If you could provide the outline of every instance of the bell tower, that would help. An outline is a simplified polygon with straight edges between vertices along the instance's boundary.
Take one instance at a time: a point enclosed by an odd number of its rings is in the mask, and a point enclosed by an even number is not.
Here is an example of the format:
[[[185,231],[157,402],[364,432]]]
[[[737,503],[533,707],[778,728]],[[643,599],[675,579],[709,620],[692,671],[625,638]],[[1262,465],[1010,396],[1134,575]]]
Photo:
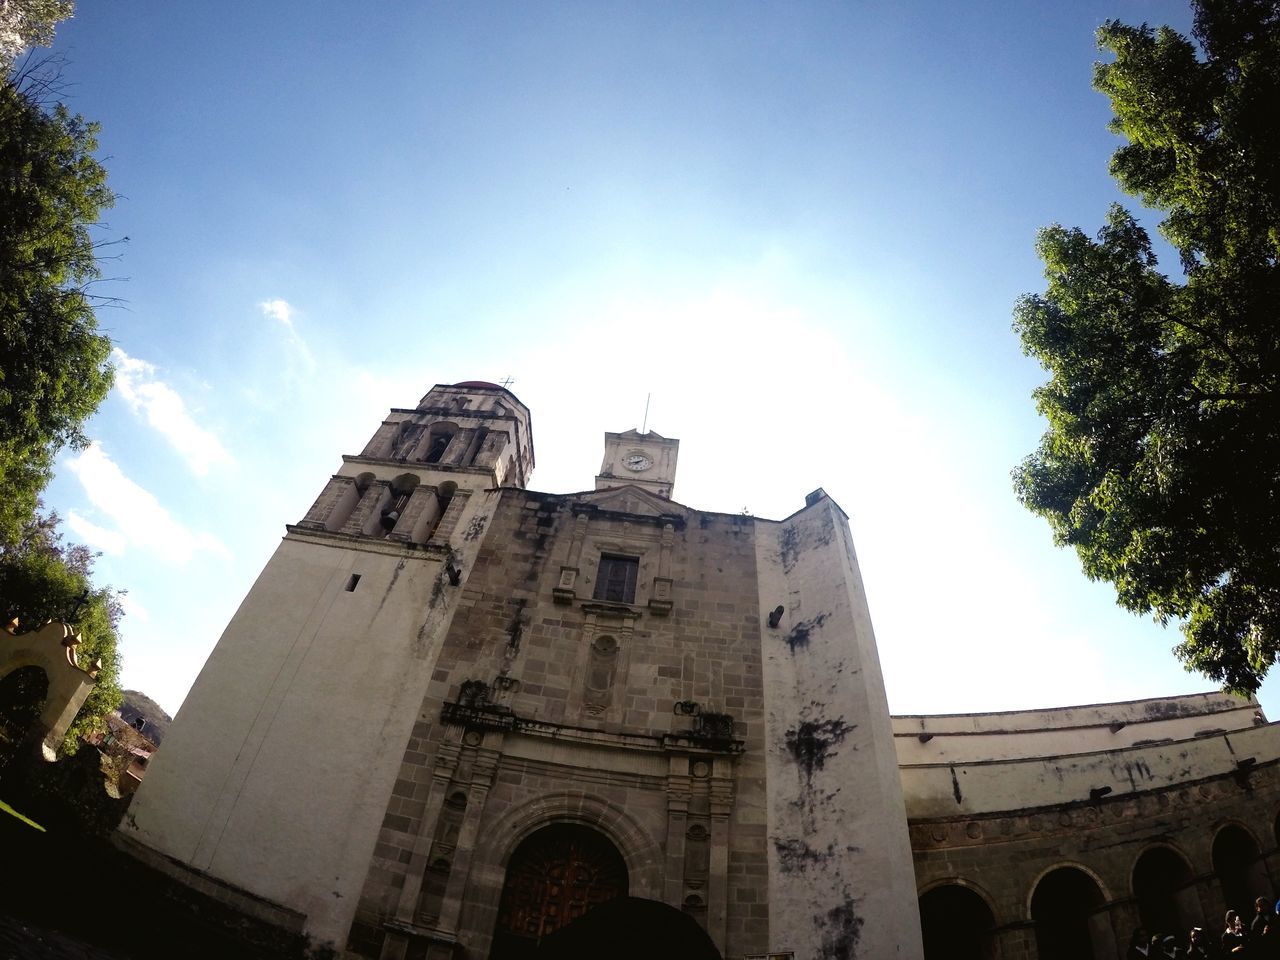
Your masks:
[[[667,499],[671,499],[678,455],[679,440],[666,438],[654,432],[641,433],[633,429],[622,433],[606,433],[604,458],[601,469],[595,480],[595,489],[602,490],[625,485],[638,486]]]
[[[524,488],[534,464],[529,410],[506,389],[485,381],[468,381],[456,384],[433,386],[414,409],[393,409],[358,455],[344,456],[342,464],[296,529],[381,538],[398,543],[425,545],[431,540],[448,540],[435,532],[449,520],[447,511],[455,495],[499,487]]]

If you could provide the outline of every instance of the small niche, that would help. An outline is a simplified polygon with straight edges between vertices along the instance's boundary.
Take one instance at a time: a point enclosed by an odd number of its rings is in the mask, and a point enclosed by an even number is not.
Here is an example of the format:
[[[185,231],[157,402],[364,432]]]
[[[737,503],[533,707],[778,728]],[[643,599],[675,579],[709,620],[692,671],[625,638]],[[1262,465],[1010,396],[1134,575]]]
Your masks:
[[[352,574],[347,581],[345,587],[345,592],[354,592],[361,578],[361,574]]]

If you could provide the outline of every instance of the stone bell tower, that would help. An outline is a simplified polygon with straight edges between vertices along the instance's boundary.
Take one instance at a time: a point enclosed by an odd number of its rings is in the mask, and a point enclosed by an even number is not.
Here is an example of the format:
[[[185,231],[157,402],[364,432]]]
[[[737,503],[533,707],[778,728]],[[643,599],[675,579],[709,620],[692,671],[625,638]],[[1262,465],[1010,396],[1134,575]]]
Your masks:
[[[184,703],[121,828],[123,846],[201,888],[253,891],[255,909],[280,926],[305,929],[320,941],[344,939],[426,685],[501,489],[524,487],[534,465],[529,411],[512,393],[493,383],[469,381],[433,387],[414,409],[393,409],[360,453],[346,456],[304,517],[292,525],[225,630]]]

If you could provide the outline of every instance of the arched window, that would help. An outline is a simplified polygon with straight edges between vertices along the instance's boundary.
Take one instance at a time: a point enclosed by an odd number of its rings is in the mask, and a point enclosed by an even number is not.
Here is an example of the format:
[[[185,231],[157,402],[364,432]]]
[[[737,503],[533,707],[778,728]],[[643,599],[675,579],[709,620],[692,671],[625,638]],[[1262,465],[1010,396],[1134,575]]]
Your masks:
[[[1091,928],[1098,926],[1102,934],[1107,927],[1106,918],[1097,912],[1105,900],[1095,880],[1086,871],[1065,865],[1051,871],[1041,878],[1034,891],[1031,902],[1031,912],[1034,923],[1039,960],[1095,960]]]
[[[25,666],[16,668],[0,679],[0,769],[15,756],[40,716],[48,695],[49,680],[45,670],[38,666]]]
[[[1228,824],[1220,830],[1214,840],[1212,851],[1213,868],[1220,882],[1226,907],[1237,910],[1243,918],[1249,918],[1254,914],[1253,902],[1256,897],[1269,892],[1258,844],[1252,835],[1240,825]]]
[[[490,960],[504,960],[525,955],[543,938],[575,920],[602,903],[628,894],[628,873],[622,857],[610,841],[595,830],[576,824],[557,824],[541,829],[527,838],[517,847],[508,864]]]
[[[993,930],[995,923],[991,909],[983,898],[971,889],[958,884],[950,883],[932,888],[919,898],[919,905],[925,960],[990,960],[994,955]]]
[[[1158,933],[1180,935],[1201,919],[1197,905],[1198,898],[1192,885],[1194,878],[1190,865],[1180,854],[1168,847],[1157,846],[1147,849],[1138,857],[1133,870],[1132,885],[1143,927],[1152,934]]]

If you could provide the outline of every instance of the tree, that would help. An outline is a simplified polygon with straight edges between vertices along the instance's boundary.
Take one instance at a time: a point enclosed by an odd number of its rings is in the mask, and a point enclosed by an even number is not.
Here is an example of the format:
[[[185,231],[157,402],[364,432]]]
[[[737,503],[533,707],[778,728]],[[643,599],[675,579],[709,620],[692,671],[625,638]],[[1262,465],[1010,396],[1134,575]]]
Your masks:
[[[84,667],[101,660],[101,668],[96,682],[67,735],[62,750],[66,753],[75,753],[81,735],[104,725],[104,718],[121,704],[117,627],[122,613],[118,595],[109,588],[94,588],[91,582],[94,555],[85,546],[64,544],[56,513],[36,513],[23,527],[19,539],[0,550],[0,613],[6,622],[17,616],[24,631],[34,629],[51,619],[63,619],[75,625],[83,639],[75,654]]]
[[[0,0],[0,67],[6,72],[23,50],[33,46],[47,46],[52,42],[55,23],[73,16],[74,0]]]
[[[1040,232],[1037,249],[1046,266],[1047,292],[1019,299],[1013,324],[1027,353],[1037,358],[1051,376],[1034,397],[1049,426],[1037,450],[1013,472],[1022,503],[1048,520],[1058,544],[1075,547],[1087,576],[1113,583],[1121,606],[1182,625],[1183,639],[1176,652],[1186,665],[1240,693],[1255,691],[1280,650],[1280,128],[1280,3],[1275,0],[1199,0],[1195,5],[1194,43],[1171,29],[1108,23],[1099,30],[1099,45],[1115,59],[1095,67],[1094,86],[1112,100],[1112,130],[1128,140],[1113,156],[1110,170],[1122,188],[1166,215],[1158,228],[1180,257],[1180,277],[1160,273],[1150,238],[1130,213],[1115,205],[1097,238],[1055,225]]]
[[[37,498],[50,477],[53,458],[64,445],[84,445],[82,425],[106,395],[111,383],[110,340],[98,331],[89,284],[100,276],[90,229],[113,200],[103,167],[94,158],[97,126],[69,113],[62,104],[48,110],[11,82],[0,85],[0,544],[11,542],[35,511]]]

